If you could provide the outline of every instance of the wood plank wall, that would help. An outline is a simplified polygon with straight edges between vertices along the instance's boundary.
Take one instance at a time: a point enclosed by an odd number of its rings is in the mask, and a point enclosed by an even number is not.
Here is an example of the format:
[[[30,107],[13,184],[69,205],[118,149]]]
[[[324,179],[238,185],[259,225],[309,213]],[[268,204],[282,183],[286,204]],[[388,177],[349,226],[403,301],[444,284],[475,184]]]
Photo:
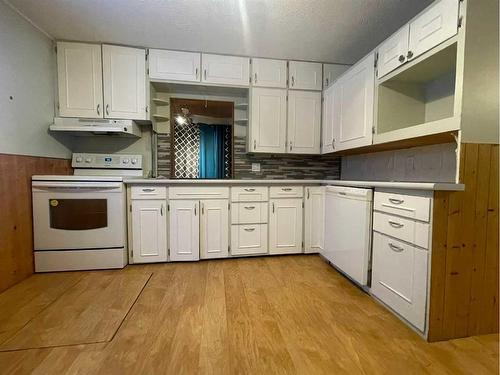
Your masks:
[[[70,160],[25,156],[0,154],[0,279],[0,292],[31,275],[34,271],[33,260],[33,244],[31,190],[31,176],[37,174],[71,174],[72,172]]]
[[[499,203],[499,145],[462,143],[460,158],[460,181],[465,184],[465,192],[436,192],[434,202],[433,236],[431,270],[429,332],[428,341],[436,341],[481,334],[495,333],[499,332],[499,306],[498,302],[499,290],[499,223],[498,219]]]

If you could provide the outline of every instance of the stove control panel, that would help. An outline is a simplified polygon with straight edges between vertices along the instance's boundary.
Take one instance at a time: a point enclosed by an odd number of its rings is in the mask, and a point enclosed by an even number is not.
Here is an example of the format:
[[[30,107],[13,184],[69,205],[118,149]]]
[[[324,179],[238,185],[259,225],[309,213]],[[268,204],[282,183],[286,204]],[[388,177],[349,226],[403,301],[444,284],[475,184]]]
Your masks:
[[[104,169],[142,169],[142,155],[118,154],[105,154],[83,153],[74,153],[72,156],[72,167],[75,168]]]

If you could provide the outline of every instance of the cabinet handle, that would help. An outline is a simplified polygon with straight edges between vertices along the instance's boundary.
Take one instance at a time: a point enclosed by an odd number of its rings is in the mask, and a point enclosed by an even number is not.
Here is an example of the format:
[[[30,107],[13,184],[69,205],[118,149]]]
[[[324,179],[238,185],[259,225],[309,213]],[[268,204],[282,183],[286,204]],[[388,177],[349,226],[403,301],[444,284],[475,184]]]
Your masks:
[[[207,72],[205,68],[204,70],[204,78],[206,81],[207,77]]]
[[[292,74],[291,81],[291,85],[293,88],[294,84],[294,77]]]
[[[292,150],[292,143],[290,140],[289,149],[291,152]]]
[[[310,190],[311,189],[307,188],[307,199],[311,198],[310,197]]]
[[[392,198],[387,199],[392,203],[395,204],[399,205],[400,204],[404,203],[404,200],[402,199]]]
[[[275,211],[275,206],[273,201],[272,206],[272,213],[276,212]]]
[[[257,81],[257,73],[254,73],[254,82],[256,85]]]
[[[196,66],[195,71],[195,78],[198,79],[198,69]]]
[[[400,55],[399,58],[399,62],[403,63],[405,60],[405,56],[404,55]]]
[[[245,231],[250,232],[252,232],[256,229],[254,228],[244,228]]]
[[[404,248],[403,248],[392,243],[389,243],[389,247],[394,251],[396,252],[400,252],[404,251]]]
[[[109,104],[106,104],[106,115],[109,115]]]
[[[244,190],[248,192],[253,192],[256,190],[253,188],[245,188]]]
[[[255,206],[244,206],[244,208],[248,210],[252,210],[255,209]]]
[[[194,210],[194,214],[196,217],[197,213],[197,206],[195,203]]]
[[[164,208],[163,204],[161,204],[160,211],[161,216],[163,216],[163,212]]]
[[[414,55],[412,51],[408,51],[407,56],[408,59],[411,59]]]
[[[204,215],[204,205],[202,202],[201,207],[201,214]]]
[[[328,86],[329,82],[329,80],[327,77],[325,81],[326,82],[326,86]]]
[[[253,144],[254,148],[255,151],[256,149],[256,141],[255,139],[253,143],[255,144]]]
[[[100,104],[98,104],[97,107],[97,113],[100,117]]]
[[[283,188],[280,190],[285,191],[290,191],[293,189],[291,188]]]
[[[398,229],[403,227],[405,225],[400,223],[390,220],[388,222],[392,227],[397,228],[398,228]]]
[[[153,188],[143,188],[142,191],[145,192],[153,192],[156,190]]]

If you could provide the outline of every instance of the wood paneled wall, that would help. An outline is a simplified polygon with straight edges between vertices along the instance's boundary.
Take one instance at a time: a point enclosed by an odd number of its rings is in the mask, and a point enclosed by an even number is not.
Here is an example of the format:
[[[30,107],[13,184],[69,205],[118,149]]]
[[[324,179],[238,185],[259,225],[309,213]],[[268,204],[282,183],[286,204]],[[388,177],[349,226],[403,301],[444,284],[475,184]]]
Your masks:
[[[499,203],[499,156],[498,145],[482,144],[462,144],[460,158],[460,181],[465,184],[465,192],[436,192],[434,198],[433,241],[432,247],[429,332],[429,341],[435,341],[481,334],[497,333],[499,329],[499,306],[498,302],[499,288],[499,223],[498,219]]]
[[[32,221],[31,176],[37,174],[72,174],[70,160],[25,156],[0,154],[0,279],[0,292],[31,275],[34,271],[33,260],[33,240]]]

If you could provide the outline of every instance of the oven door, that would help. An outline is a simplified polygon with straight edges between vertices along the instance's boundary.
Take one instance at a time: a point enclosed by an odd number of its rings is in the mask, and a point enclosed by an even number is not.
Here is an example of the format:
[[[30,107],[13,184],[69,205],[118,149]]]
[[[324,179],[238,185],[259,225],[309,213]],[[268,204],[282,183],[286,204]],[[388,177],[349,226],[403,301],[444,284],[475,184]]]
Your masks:
[[[35,250],[63,250],[113,248],[121,248],[125,246],[126,229],[125,220],[125,196],[123,184],[118,182],[73,182],[36,181],[32,182],[33,194],[34,244]]]

